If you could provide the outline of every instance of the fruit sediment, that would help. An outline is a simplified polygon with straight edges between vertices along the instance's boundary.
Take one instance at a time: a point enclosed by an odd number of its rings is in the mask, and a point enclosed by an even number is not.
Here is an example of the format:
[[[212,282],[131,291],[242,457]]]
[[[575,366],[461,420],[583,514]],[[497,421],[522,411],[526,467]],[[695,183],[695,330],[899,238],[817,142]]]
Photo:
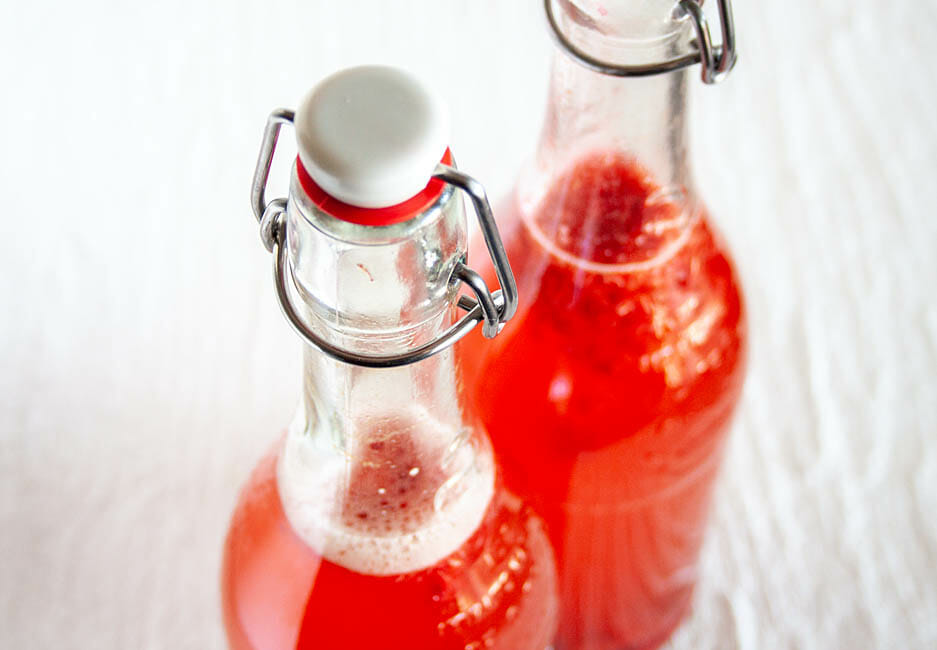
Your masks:
[[[556,180],[534,211],[519,214],[505,244],[519,284],[521,311],[496,339],[485,342],[474,332],[460,347],[465,377],[492,442],[508,487],[527,499],[544,518],[556,553],[560,582],[561,618],[557,650],[614,650],[655,647],[664,641],[689,607],[711,494],[731,416],[741,391],[745,358],[743,306],[734,267],[702,212],[682,208],[683,194],[660,189],[640,166],[619,153],[598,153],[585,157]]]
[[[261,461],[241,495],[225,545],[222,586],[225,624],[232,649],[382,648],[471,649],[493,648],[542,650],[554,635],[557,604],[552,552],[538,516],[496,483],[489,457],[472,481],[448,496],[441,493],[439,463],[408,435],[366,436],[351,454],[354,463],[337,485],[312,474],[295,472],[303,463],[302,435],[289,433],[281,454],[272,453]],[[319,474],[329,475],[329,468],[321,466]],[[414,570],[429,557],[435,560]]]

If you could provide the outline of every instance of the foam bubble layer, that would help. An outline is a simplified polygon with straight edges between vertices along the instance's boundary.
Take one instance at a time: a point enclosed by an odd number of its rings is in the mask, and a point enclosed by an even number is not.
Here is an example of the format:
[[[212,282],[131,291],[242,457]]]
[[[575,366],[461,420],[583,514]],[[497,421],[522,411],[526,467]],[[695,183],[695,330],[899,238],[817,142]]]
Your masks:
[[[469,441],[461,438],[423,413],[404,413],[374,419],[378,424],[354,433],[354,442],[341,454],[326,436],[306,434],[301,421],[289,429],[278,467],[278,488],[285,513],[297,535],[325,559],[355,572],[372,575],[396,575],[430,567],[459,548],[478,528],[494,492],[494,465],[488,449],[479,450]]]

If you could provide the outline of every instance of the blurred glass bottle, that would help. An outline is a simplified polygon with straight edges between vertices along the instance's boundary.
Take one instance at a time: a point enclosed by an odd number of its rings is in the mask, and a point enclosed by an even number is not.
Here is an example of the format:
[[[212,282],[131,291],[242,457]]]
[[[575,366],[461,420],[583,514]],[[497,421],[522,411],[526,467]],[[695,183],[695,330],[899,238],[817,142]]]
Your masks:
[[[535,160],[521,176],[507,208],[499,214],[509,256],[517,276],[522,308],[516,318],[490,346],[473,335],[459,345],[466,379],[491,438],[508,486],[528,499],[546,521],[557,557],[562,612],[557,650],[653,648],[664,641],[688,610],[713,486],[731,418],[743,385],[746,335],[743,303],[735,269],[695,190],[687,157],[686,108],[688,66],[701,60],[704,80],[712,83],[728,73],[735,61],[729,2],[719,2],[725,46],[713,49],[699,3],[658,0],[547,0],[546,7],[561,50],[555,55],[546,121]]]
[[[505,257],[478,182],[452,167],[445,114],[435,97],[406,73],[379,65],[338,72],[315,87],[297,112],[275,111],[268,123],[252,192],[264,242],[274,254],[278,296],[286,317],[305,341],[303,400],[293,424],[256,469],[242,492],[225,542],[222,579],[224,618],[230,646],[237,649],[380,648],[543,650],[555,632],[557,600],[552,552],[541,522],[524,503],[501,487],[487,437],[461,397],[451,344],[481,320],[489,337],[510,315],[516,296],[507,262],[498,269],[509,290],[491,295],[465,265],[466,223],[459,187],[470,194],[499,260]],[[264,201],[264,189],[281,123],[295,123],[300,152],[292,174],[289,200]],[[469,312],[460,318],[456,300],[461,280],[478,289],[478,303],[459,302]]]

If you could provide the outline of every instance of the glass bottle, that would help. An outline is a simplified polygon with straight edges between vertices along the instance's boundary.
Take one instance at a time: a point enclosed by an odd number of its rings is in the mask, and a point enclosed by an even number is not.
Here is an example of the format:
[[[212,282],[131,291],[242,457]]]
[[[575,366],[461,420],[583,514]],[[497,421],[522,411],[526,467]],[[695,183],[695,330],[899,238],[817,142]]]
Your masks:
[[[509,488],[526,497],[546,521],[556,555],[560,584],[561,618],[556,650],[650,648],[661,645],[689,609],[712,491],[732,414],[741,393],[745,362],[745,316],[735,268],[694,187],[687,155],[686,112],[687,60],[699,58],[699,5],[693,2],[565,0],[548,4],[562,50],[554,58],[549,105],[536,158],[521,176],[502,214],[506,249],[517,276],[521,307],[516,318],[491,345],[481,346],[477,335],[459,343],[465,374]],[[733,52],[724,48],[705,52],[704,77],[712,81],[731,69]],[[724,42],[732,46],[731,11],[725,1],[719,3],[728,32]],[[682,61],[667,71],[662,61]]]
[[[303,395],[297,417],[250,476],[235,510],[225,544],[222,577],[223,613],[230,646],[235,649],[380,648],[544,650],[553,637],[558,606],[552,552],[541,522],[525,504],[502,487],[487,436],[462,398],[451,347],[444,345],[482,319],[480,305],[458,320],[458,280],[474,275],[464,266],[467,224],[458,184],[471,193],[473,180],[447,165],[452,157],[440,142],[443,120],[429,93],[407,74],[391,68],[368,66],[339,72],[316,86],[294,117],[286,110],[272,114],[253,191],[264,240],[274,252],[280,304],[305,342]],[[289,201],[264,202],[263,191],[280,123],[295,121],[300,151],[291,178]],[[504,301],[496,291],[489,305],[505,320]]]

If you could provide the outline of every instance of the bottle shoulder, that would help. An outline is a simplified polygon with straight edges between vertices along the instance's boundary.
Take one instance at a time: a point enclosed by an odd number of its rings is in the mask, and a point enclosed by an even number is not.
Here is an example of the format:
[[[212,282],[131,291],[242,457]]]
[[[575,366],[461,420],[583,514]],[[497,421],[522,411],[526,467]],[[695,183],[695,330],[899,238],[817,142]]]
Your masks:
[[[613,351],[628,358],[659,352],[664,355],[708,347],[744,346],[747,332],[745,304],[741,280],[729,250],[704,212],[682,231],[678,248],[639,265],[601,264],[557,253],[537,239],[524,219],[517,219],[506,240],[508,254],[515,268],[520,296],[520,309],[517,320],[505,327],[506,338],[517,337],[520,330],[532,327],[548,329],[558,335],[556,351],[583,354],[583,346],[600,340],[607,351],[595,350],[597,356],[611,357]],[[490,270],[486,269],[486,279],[494,280]],[[496,339],[490,346],[497,347],[504,343]]]

